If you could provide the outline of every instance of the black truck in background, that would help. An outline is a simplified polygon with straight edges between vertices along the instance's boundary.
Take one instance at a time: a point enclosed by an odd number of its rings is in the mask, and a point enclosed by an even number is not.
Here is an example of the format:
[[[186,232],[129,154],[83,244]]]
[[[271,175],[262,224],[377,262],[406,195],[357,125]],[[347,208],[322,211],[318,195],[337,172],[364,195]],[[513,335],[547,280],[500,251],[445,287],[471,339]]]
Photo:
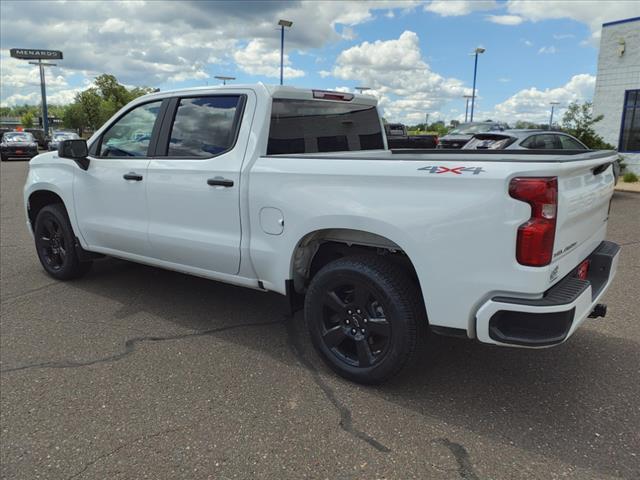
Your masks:
[[[385,130],[389,149],[435,149],[438,144],[438,136],[429,134],[419,135],[409,135],[406,125],[397,123],[385,124]]]

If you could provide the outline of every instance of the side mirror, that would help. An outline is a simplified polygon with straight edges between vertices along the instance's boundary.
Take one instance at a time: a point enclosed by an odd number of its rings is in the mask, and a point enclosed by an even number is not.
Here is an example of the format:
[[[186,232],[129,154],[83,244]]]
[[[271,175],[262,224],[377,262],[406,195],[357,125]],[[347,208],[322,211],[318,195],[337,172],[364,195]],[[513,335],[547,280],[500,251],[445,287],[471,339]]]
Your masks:
[[[67,158],[75,161],[82,170],[87,170],[89,166],[88,151],[86,140],[82,139],[69,139],[67,140],[60,141],[58,148],[58,156],[62,158]]]

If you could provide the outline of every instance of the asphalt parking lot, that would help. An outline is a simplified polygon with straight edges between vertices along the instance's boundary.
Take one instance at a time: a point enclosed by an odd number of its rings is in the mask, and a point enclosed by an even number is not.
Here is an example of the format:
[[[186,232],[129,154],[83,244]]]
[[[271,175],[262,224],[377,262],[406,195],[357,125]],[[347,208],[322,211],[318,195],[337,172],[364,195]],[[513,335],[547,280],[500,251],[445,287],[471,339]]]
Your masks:
[[[21,194],[28,163],[3,161],[1,168],[1,324],[0,328],[1,406],[1,475],[5,479],[266,478],[532,479],[571,478],[581,479],[640,478],[640,193],[615,193],[608,238],[624,245],[618,275],[604,301],[610,306],[607,318],[589,321],[568,343],[554,349],[535,351],[493,348],[462,340],[433,336],[416,364],[386,386],[370,387],[356,386],[333,375],[314,354],[303,329],[301,315],[286,318],[281,296],[248,290],[113,259],[100,260],[83,280],[66,283],[54,282],[41,270],[25,225]]]

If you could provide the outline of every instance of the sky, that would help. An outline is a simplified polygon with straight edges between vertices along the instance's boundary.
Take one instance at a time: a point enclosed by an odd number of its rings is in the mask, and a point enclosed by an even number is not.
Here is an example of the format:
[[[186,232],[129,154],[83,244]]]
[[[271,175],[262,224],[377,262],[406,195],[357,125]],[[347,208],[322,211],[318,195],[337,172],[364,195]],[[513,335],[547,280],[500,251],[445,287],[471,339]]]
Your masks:
[[[5,106],[40,103],[39,70],[25,61],[9,58],[9,48],[34,48],[62,50],[65,58],[46,70],[48,103],[71,103],[76,93],[91,86],[93,79],[101,73],[111,73],[127,86],[149,86],[164,90],[218,84],[215,75],[236,76],[235,83],[279,83],[280,39],[278,19],[292,20],[293,26],[285,31],[285,85],[353,92],[356,86],[369,86],[387,120],[412,124],[423,122],[428,112],[430,121],[465,120],[465,96],[472,92],[475,47],[487,49],[478,59],[475,120],[492,119],[514,123],[518,120],[548,122],[550,102],[560,102],[560,115],[569,102],[591,100],[594,91],[599,41],[602,23],[640,16],[640,1],[433,0],[429,1],[189,1],[173,2],[151,1],[0,1],[0,105]]]

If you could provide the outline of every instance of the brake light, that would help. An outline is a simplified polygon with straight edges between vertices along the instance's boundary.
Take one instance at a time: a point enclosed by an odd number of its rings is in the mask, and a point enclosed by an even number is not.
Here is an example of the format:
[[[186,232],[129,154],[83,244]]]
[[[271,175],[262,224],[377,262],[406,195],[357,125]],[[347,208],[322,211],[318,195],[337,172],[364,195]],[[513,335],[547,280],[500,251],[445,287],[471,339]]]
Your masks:
[[[522,265],[538,267],[548,265],[552,259],[556,225],[558,188],[557,183],[557,177],[522,177],[512,179],[509,186],[509,193],[512,198],[528,203],[531,207],[531,218],[518,228],[516,248],[516,259]]]
[[[332,100],[347,101],[351,101],[354,97],[354,95],[350,93],[346,93],[330,91],[317,90],[313,90],[313,98],[319,99]]]
[[[435,136],[435,144],[436,146],[439,145],[440,141],[438,136]]]

